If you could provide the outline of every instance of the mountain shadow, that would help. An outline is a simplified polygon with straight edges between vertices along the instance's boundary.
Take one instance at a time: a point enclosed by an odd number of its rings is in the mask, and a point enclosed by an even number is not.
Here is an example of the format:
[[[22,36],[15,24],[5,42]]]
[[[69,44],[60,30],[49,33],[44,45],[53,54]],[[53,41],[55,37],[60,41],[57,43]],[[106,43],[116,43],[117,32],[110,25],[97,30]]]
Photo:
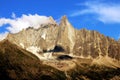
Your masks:
[[[65,51],[61,46],[57,45],[56,45],[53,50],[48,50],[50,51],[44,50],[43,49],[44,54],[46,52],[64,52]]]

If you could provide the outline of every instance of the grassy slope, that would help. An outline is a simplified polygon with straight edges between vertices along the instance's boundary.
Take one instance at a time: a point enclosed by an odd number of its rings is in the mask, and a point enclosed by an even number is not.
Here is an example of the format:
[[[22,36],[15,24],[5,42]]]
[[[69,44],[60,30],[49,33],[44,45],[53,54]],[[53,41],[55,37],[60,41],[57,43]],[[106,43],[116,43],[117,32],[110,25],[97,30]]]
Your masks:
[[[109,80],[115,77],[116,75],[117,77],[118,78],[114,80],[119,80],[120,78],[120,68],[118,68],[116,69],[103,66],[94,65],[90,66],[90,65],[85,64],[83,65],[77,65],[76,68],[67,72],[68,74],[69,76],[70,74],[71,80]]]
[[[56,79],[60,80],[64,80],[65,78],[65,77],[64,73],[53,68],[49,66],[43,65],[37,57],[36,57],[30,53],[15,45],[6,40],[1,42],[0,43],[0,79],[3,80],[21,80],[25,79],[30,80],[48,80],[48,78],[52,80],[56,80]]]

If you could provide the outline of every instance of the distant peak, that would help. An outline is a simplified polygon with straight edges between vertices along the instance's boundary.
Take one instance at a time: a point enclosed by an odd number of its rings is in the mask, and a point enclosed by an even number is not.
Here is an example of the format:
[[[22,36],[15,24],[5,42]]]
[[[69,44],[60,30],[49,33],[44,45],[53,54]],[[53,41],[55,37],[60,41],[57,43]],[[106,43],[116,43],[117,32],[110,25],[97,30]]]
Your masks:
[[[62,15],[62,20],[67,20],[67,16],[65,14],[63,17]]]
[[[50,16],[49,19],[52,24],[56,24],[56,21],[52,18],[54,17]]]
[[[68,16],[64,15],[61,20],[61,21],[65,21],[63,22],[68,21],[67,17]]]
[[[68,25],[66,24],[70,22],[68,20],[65,14],[61,19],[60,25]]]

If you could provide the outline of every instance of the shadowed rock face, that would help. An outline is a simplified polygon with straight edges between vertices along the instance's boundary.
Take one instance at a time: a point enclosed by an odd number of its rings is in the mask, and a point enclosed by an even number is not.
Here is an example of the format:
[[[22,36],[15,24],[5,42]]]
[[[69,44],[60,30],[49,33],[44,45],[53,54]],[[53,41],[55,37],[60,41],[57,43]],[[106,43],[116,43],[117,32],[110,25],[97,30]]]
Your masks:
[[[61,20],[61,22],[58,26],[55,22],[51,16],[50,18],[53,23],[54,24],[41,25],[41,27],[37,29],[29,28],[20,32],[16,34],[9,34],[7,37],[8,40],[13,43],[17,44],[19,46],[23,47],[24,49],[28,48],[32,46],[37,47],[39,50],[36,52],[51,51],[58,45],[61,46],[64,50],[66,54],[69,54],[77,56],[84,58],[98,58],[102,56],[102,57],[106,56],[110,57],[114,59],[120,60],[120,43],[111,38],[105,36],[95,31],[91,31],[84,29],[78,30],[74,29],[67,19],[66,16],[63,16]]]

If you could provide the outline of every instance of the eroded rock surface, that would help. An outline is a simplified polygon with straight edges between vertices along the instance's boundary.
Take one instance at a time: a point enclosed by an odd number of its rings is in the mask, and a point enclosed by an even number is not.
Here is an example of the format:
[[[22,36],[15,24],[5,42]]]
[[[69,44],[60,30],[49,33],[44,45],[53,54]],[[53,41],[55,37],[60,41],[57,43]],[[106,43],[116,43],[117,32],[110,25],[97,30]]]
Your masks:
[[[19,46],[23,47],[23,48],[32,52],[33,51],[36,53],[43,52],[50,52],[54,51],[54,50],[56,46],[61,46],[59,47],[63,48],[65,54],[68,54],[73,56],[77,56],[81,58],[88,58],[97,59],[101,59],[101,57],[105,57],[106,59],[106,56],[111,58],[111,59],[119,61],[120,59],[120,43],[111,38],[105,36],[96,31],[91,31],[84,29],[78,30],[74,29],[72,25],[70,23],[66,17],[67,16],[63,16],[59,25],[54,21],[52,17],[50,17],[51,23],[43,25],[42,25],[37,29],[30,28],[23,30],[20,32],[16,34],[9,34],[7,37],[7,39],[11,42],[16,44]],[[35,50],[28,50],[30,49],[34,49]]]

